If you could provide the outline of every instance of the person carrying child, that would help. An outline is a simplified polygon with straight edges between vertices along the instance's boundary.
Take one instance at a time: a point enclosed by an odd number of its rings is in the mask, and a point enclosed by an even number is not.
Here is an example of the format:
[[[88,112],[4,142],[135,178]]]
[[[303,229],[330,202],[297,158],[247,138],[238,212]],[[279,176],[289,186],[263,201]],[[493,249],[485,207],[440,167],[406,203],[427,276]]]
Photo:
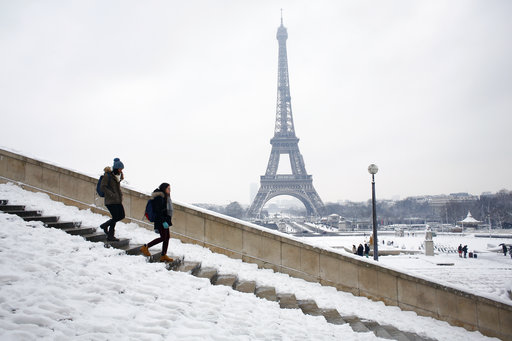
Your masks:
[[[149,248],[162,242],[162,250],[160,260],[162,262],[173,262],[173,259],[167,256],[168,245],[170,237],[169,226],[172,226],[173,205],[170,195],[170,184],[166,183],[162,183],[152,194],[152,198],[151,202],[155,216],[154,223],[155,230],[157,230],[161,236],[144,245],[141,248],[141,252],[146,256],[151,256]]]

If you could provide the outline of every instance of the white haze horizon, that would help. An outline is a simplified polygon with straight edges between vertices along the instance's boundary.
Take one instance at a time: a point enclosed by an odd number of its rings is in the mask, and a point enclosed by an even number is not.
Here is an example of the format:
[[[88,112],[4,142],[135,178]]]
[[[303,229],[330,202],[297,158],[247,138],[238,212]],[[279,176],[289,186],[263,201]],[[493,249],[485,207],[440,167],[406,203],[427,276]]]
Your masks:
[[[116,156],[124,162],[127,183],[140,190],[151,191],[163,181],[171,183],[175,199],[185,202],[226,204],[235,200],[248,206],[251,187],[265,172],[271,148],[276,109],[278,45],[276,37],[281,7],[288,34],[287,49],[294,124],[307,172],[313,176],[313,184],[324,203],[348,200],[362,203],[372,197],[368,164],[380,166],[376,179],[377,200],[465,192],[476,195],[511,188],[507,170],[512,168],[512,145],[508,136],[512,121],[512,47],[510,43],[512,2],[503,0],[434,2],[430,1],[279,1],[242,2],[233,0],[180,2],[155,0],[143,3],[132,1],[55,2],[0,1],[0,146],[97,177]]]

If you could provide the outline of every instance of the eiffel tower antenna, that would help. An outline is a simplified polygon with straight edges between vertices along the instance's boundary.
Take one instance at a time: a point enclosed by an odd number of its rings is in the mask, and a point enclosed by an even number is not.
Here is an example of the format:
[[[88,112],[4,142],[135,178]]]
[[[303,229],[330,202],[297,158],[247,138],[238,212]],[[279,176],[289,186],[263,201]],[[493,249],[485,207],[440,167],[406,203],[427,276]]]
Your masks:
[[[286,42],[288,37],[287,30],[283,25],[282,12],[281,8],[281,25],[278,29],[276,36],[279,48],[278,61],[278,71],[276,117],[274,136],[270,141],[272,148],[265,175],[260,177],[260,188],[248,211],[248,217],[258,217],[266,202],[277,196],[284,195],[293,196],[302,202],[306,208],[307,214],[317,216],[322,213],[324,206],[312,183],[312,175],[307,174],[303,158],[299,150],[298,144],[299,140],[296,136],[293,121],[288,70]],[[291,165],[292,174],[277,174],[281,154],[288,154]]]

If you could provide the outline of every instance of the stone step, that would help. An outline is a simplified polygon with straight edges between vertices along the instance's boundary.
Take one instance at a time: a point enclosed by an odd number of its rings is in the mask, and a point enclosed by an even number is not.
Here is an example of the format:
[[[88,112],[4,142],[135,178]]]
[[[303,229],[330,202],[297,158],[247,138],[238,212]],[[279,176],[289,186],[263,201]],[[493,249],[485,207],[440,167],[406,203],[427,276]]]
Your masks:
[[[58,222],[59,218],[58,216],[30,216],[28,217],[21,217],[26,221],[40,221],[45,223],[49,223]]]
[[[225,274],[221,275],[217,275],[213,280],[213,284],[216,285],[222,285],[230,287],[233,287],[235,282],[237,281],[237,276],[229,274]]]
[[[386,331],[386,329],[381,326],[381,325],[374,321],[365,320],[361,320],[362,323],[371,331],[378,337],[386,339],[393,339],[391,335]]]
[[[411,333],[407,334],[392,326],[388,325],[381,325],[381,327],[385,329],[390,335],[393,340],[404,341],[411,341],[420,340],[415,338],[415,334]]]
[[[436,340],[425,336],[421,336],[415,333],[409,332],[402,332],[401,330],[401,333],[405,336],[411,341],[436,341]]]
[[[128,245],[117,247],[119,248],[117,249],[124,250],[126,254],[131,255],[140,255],[142,254],[140,250],[140,249],[142,246],[142,244],[129,244]],[[103,233],[102,233],[105,238],[106,241],[106,235]]]
[[[201,267],[191,274],[199,278],[205,278],[210,280],[210,283],[217,274],[217,270],[214,268],[210,267],[206,267],[206,268]]]
[[[64,222],[58,221],[59,222],[54,222],[46,223],[46,226],[55,228],[62,229],[71,228],[80,227],[82,223],[77,221],[73,222],[65,221]]]
[[[157,249],[156,248],[154,252],[150,249],[151,256],[147,258],[150,263],[156,263],[160,262],[161,254],[162,251]],[[169,257],[173,259],[173,262],[180,258],[180,256],[175,255],[171,254],[167,254],[168,256]]]
[[[189,261],[184,261],[177,269],[177,271],[189,273],[192,273],[196,271],[201,267],[201,263],[197,262]]]
[[[106,247],[112,247],[118,249],[123,248],[121,247],[128,246],[129,244],[129,239],[124,238],[120,238],[120,240],[118,241],[107,241],[107,240],[104,242]]]
[[[299,309],[299,306],[297,302],[296,298],[294,294],[284,293],[280,293],[277,295],[278,301],[279,299],[279,304],[282,309]]]
[[[297,302],[299,306],[299,307],[303,312],[305,314],[315,316],[323,316],[322,311],[317,305],[315,301],[313,300],[298,300]]]
[[[353,331],[358,332],[370,332],[370,331],[362,322],[357,316],[349,315],[351,316],[342,316],[343,320],[345,320],[351,327]]]
[[[97,230],[94,228],[88,227],[84,227],[76,228],[72,227],[74,228],[66,228],[61,230],[72,235],[80,235],[80,236],[92,234]]]
[[[421,336],[417,334],[410,332],[402,332],[403,334],[409,338],[409,340],[414,341],[435,341],[435,339],[430,338]]]
[[[107,236],[102,232],[100,233],[95,233],[81,235],[88,241],[93,242],[102,242],[106,241]]]
[[[276,292],[274,287],[266,286],[260,286],[255,289],[254,293],[257,297],[269,300],[270,301],[277,301],[277,297]]]
[[[160,262],[161,252],[161,250],[155,251],[154,251],[150,249],[151,256],[148,257],[148,261],[151,263],[155,263]]]
[[[173,258],[173,262],[167,263],[166,264],[166,269],[170,271],[177,271],[177,270],[184,262],[184,256],[181,256],[172,254],[168,256],[172,258]]]
[[[322,314],[329,323],[334,324],[341,325],[346,323],[346,322],[341,316],[337,310],[332,308],[328,308],[326,309],[321,309]]]
[[[20,217],[37,216],[41,216],[42,215],[41,211],[31,210],[14,210],[12,211],[8,211],[9,214],[14,214],[19,216]]]
[[[1,211],[7,212],[12,211],[16,211],[25,210],[25,206],[21,205],[1,205],[0,208]]]
[[[234,289],[240,292],[254,294],[256,289],[256,282],[254,281],[243,281],[237,280],[234,284]]]

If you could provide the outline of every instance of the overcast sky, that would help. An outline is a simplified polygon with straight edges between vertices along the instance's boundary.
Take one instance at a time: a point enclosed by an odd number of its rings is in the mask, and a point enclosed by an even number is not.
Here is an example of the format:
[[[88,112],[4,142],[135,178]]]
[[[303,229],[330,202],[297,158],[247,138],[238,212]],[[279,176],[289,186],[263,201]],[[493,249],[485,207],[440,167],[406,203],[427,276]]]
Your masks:
[[[276,35],[282,7],[289,37],[287,44],[292,103],[295,129],[308,173],[313,175],[313,184],[324,202],[343,200],[362,201],[372,197],[368,164],[375,163],[381,168],[376,176],[377,199],[458,192],[479,193],[511,188],[512,150],[512,1],[409,1],[237,1],[20,1],[0,0],[0,145],[95,176],[117,156],[124,162],[126,181],[143,191],[150,191],[163,181],[171,182],[174,198],[183,202],[226,204],[234,200],[249,205],[250,188],[265,172],[270,153],[275,121],[278,49]]]

